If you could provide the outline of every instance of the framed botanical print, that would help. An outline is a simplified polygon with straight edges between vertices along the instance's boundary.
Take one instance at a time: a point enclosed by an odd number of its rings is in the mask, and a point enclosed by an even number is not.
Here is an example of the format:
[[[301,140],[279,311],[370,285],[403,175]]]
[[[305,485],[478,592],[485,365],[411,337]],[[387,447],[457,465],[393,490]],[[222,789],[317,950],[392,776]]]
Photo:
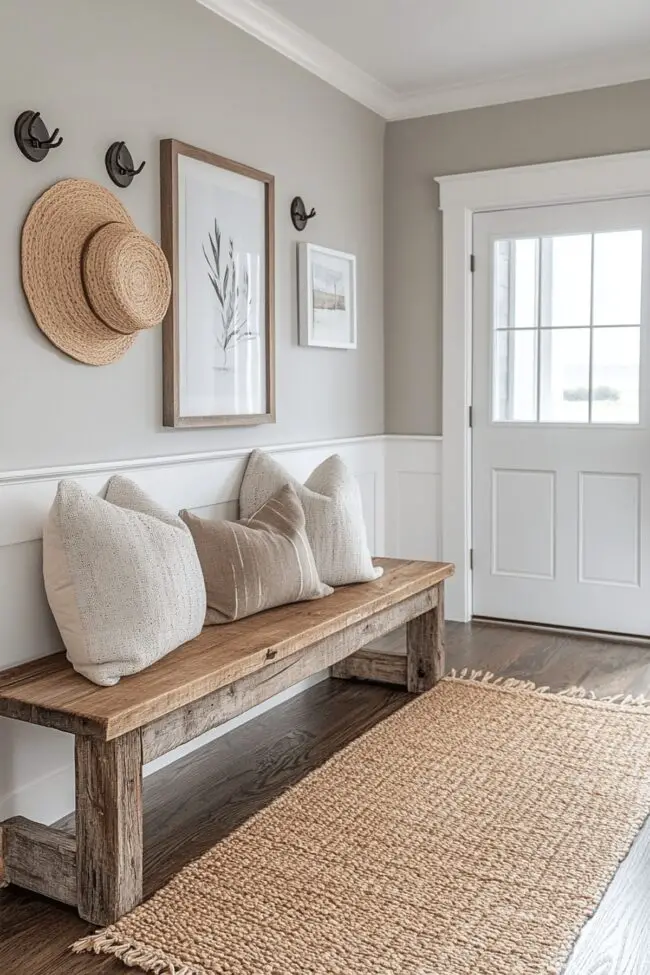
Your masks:
[[[308,243],[298,244],[299,314],[299,336],[301,345],[343,349],[355,349],[357,345],[356,259],[353,255]]]
[[[256,424],[275,421],[274,376],[274,177],[268,174],[172,139],[161,141],[161,221],[162,245],[172,270],[173,296],[163,327],[163,424],[169,427],[200,427]]]

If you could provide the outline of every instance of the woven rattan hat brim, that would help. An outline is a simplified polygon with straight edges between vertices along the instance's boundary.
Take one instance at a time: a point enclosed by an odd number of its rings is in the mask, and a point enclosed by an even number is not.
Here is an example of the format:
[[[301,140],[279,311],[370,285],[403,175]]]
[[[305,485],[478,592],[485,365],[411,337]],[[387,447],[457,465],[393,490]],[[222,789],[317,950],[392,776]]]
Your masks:
[[[82,278],[82,256],[87,240],[102,226],[110,222],[120,222],[135,230],[129,214],[120,202],[110,191],[88,180],[69,179],[58,182],[44,193],[33,205],[23,225],[21,255],[23,288],[36,322],[48,338],[62,351],[81,362],[94,365],[103,365],[116,361],[129,349],[136,335],[124,335],[110,328],[93,311],[89,304]]]

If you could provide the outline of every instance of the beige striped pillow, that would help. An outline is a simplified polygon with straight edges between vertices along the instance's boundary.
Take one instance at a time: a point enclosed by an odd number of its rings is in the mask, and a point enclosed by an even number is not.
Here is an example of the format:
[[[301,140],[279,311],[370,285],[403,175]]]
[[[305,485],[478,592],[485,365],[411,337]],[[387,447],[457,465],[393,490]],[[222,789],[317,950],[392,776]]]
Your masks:
[[[314,599],[331,594],[333,590],[319,579],[313,555],[305,530],[305,516],[295,489],[290,485],[286,485],[249,518],[240,522],[213,521],[200,518],[185,510],[179,514],[192,533],[205,579],[207,594],[206,624],[227,623],[282,604]]]

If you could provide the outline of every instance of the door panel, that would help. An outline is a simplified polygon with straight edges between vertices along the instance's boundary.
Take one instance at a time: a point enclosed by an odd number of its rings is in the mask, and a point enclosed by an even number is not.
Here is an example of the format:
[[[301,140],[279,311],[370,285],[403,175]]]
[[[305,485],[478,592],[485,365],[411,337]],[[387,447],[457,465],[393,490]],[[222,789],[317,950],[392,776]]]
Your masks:
[[[585,583],[640,586],[640,478],[638,474],[620,474],[589,472],[579,472],[578,530],[579,560],[579,581]]]
[[[542,579],[552,579],[554,575],[555,551],[555,474],[550,471],[509,470],[493,469],[492,474],[492,573],[496,575],[519,576]]]
[[[650,306],[650,200],[646,198],[479,214],[474,220],[474,247],[477,268],[474,280],[473,483],[474,611],[476,615],[620,632],[650,635],[650,463],[648,329]]]

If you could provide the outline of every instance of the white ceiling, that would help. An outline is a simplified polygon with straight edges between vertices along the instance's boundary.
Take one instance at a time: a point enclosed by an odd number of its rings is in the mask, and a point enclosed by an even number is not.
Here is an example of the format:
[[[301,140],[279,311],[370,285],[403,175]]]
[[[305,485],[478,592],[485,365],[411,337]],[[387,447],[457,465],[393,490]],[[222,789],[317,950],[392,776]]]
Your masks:
[[[650,77],[650,0],[263,0],[198,0],[387,117],[405,117],[625,82]]]

